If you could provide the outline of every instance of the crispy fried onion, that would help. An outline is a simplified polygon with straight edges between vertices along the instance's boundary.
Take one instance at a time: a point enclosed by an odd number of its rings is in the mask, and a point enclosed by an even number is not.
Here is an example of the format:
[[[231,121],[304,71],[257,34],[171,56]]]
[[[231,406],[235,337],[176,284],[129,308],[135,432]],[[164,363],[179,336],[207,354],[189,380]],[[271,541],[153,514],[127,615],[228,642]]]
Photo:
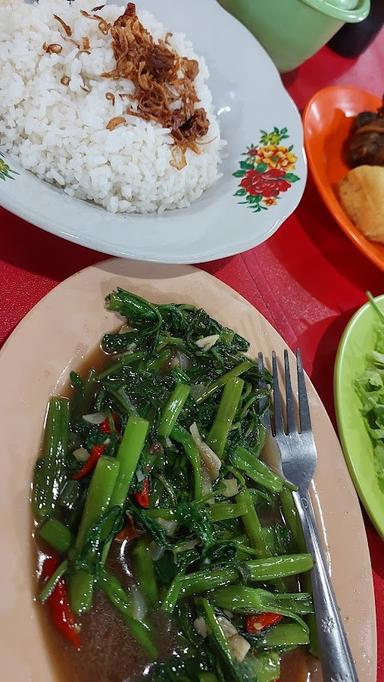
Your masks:
[[[85,17],[91,19],[97,20],[98,22],[98,27],[101,32],[106,36],[109,32],[111,28],[111,24],[105,20],[102,16],[95,14],[91,14],[84,10],[80,10],[80,13]]]
[[[71,27],[67,24],[66,24],[64,20],[58,16],[59,15],[53,14],[54,18],[57,20],[64,30],[67,36],[69,37],[72,35],[72,31]]]
[[[84,51],[89,53],[90,55],[90,41],[88,36],[83,36],[80,41],[80,51]]]
[[[69,37],[63,36],[64,39],[77,47],[79,51],[79,54],[84,53],[91,54],[91,50],[90,41],[88,36],[84,36],[78,41],[74,40],[74,39]]]
[[[60,44],[47,44],[45,41],[42,47],[44,51],[49,54],[60,54],[63,48]]]
[[[107,122],[106,129],[110,130],[114,130],[115,128],[125,124],[126,122],[125,118],[121,116],[120,116],[112,118],[108,123]]]
[[[115,95],[111,92],[106,92],[105,95],[105,99],[106,97],[107,101],[111,101],[113,106],[115,105]]]
[[[198,61],[178,56],[168,45],[169,34],[162,40],[156,43],[137,17],[135,3],[129,2],[124,13],[111,25],[100,16],[82,11],[83,16],[99,21],[99,30],[109,32],[112,38],[112,46],[116,64],[114,70],[101,74],[105,78],[116,79],[127,78],[134,84],[135,90],[128,98],[137,102],[137,108],[128,107],[127,113],[145,120],[157,122],[163,127],[170,129],[175,142],[171,164],[179,170],[186,165],[185,153],[188,148],[197,154],[201,153],[197,142],[207,134],[209,127],[209,122],[204,108],[196,108],[198,100],[194,82],[199,70]]]

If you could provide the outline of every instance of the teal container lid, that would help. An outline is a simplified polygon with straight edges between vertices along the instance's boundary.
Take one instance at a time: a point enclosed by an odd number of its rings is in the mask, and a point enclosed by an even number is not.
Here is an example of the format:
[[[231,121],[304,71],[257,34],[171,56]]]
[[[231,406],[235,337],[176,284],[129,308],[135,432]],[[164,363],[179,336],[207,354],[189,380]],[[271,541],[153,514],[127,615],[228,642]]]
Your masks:
[[[314,9],[322,13],[344,22],[355,23],[362,21],[368,16],[370,9],[370,0],[300,0]]]

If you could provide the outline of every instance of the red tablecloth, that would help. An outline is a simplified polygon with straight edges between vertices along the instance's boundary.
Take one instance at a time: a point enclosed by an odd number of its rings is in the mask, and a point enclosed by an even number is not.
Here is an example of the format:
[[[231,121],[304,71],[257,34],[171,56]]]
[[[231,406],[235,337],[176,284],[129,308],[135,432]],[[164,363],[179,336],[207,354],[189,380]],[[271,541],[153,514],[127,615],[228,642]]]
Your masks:
[[[383,274],[373,265],[349,242],[328,213],[309,178],[303,200],[295,213],[275,235],[264,244],[244,254],[200,266],[237,290],[265,315],[292,348],[301,347],[306,367],[330,414],[334,415],[332,387],[334,357],[342,330],[355,310],[364,302],[367,288],[375,295],[384,292]],[[102,259],[103,255],[63,241],[41,231],[0,209],[0,343],[4,341],[24,315],[49,291],[59,282],[78,270]],[[357,60],[342,59],[326,47],[296,72],[284,78],[285,84],[300,109],[316,90],[333,83],[356,85],[379,94],[384,91],[384,30],[367,51]],[[366,526],[371,553],[376,599],[378,635],[378,682],[384,682],[384,546],[367,518]]]

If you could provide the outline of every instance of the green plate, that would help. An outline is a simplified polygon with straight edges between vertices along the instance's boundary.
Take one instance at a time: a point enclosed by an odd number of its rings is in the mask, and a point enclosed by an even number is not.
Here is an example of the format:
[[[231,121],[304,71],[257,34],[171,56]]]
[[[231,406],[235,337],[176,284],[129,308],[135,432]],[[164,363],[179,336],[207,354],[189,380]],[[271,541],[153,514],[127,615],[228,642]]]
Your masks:
[[[334,378],[334,389],[336,413],[339,433],[348,468],[361,501],[380,535],[384,538],[384,492],[380,489],[375,472],[372,444],[363,419],[360,412],[360,402],[354,387],[354,380],[366,369],[366,353],[374,349],[376,340],[375,329],[377,325],[377,316],[371,305],[367,303],[357,311],[346,327],[340,342],[336,358]],[[374,298],[380,309],[384,311],[384,295]]]

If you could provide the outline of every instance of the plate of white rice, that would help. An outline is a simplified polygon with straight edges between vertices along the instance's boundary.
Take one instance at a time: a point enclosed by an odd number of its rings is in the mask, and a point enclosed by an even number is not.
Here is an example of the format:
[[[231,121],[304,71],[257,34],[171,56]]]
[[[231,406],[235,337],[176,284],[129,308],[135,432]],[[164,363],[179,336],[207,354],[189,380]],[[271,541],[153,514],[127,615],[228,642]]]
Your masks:
[[[136,5],[97,4],[98,0],[43,0],[33,4],[18,0],[0,0],[0,205],[36,226],[74,242],[106,253],[141,260],[171,263],[197,263],[240,253],[267,240],[296,208],[304,190],[307,172],[300,115],[282,84],[276,68],[255,38],[214,0],[137,0]],[[140,89],[128,68],[122,69],[122,56],[130,66],[132,42],[127,41],[117,50],[114,30],[125,13],[134,13],[152,45],[174,61],[178,90],[163,82],[160,71],[153,71],[154,87],[167,92],[170,104],[164,119],[152,109],[146,109],[146,63],[138,63]],[[183,97],[188,69],[190,74],[188,108]],[[202,114],[203,124],[192,138],[192,124]],[[128,36],[129,23],[123,22],[122,34]]]

